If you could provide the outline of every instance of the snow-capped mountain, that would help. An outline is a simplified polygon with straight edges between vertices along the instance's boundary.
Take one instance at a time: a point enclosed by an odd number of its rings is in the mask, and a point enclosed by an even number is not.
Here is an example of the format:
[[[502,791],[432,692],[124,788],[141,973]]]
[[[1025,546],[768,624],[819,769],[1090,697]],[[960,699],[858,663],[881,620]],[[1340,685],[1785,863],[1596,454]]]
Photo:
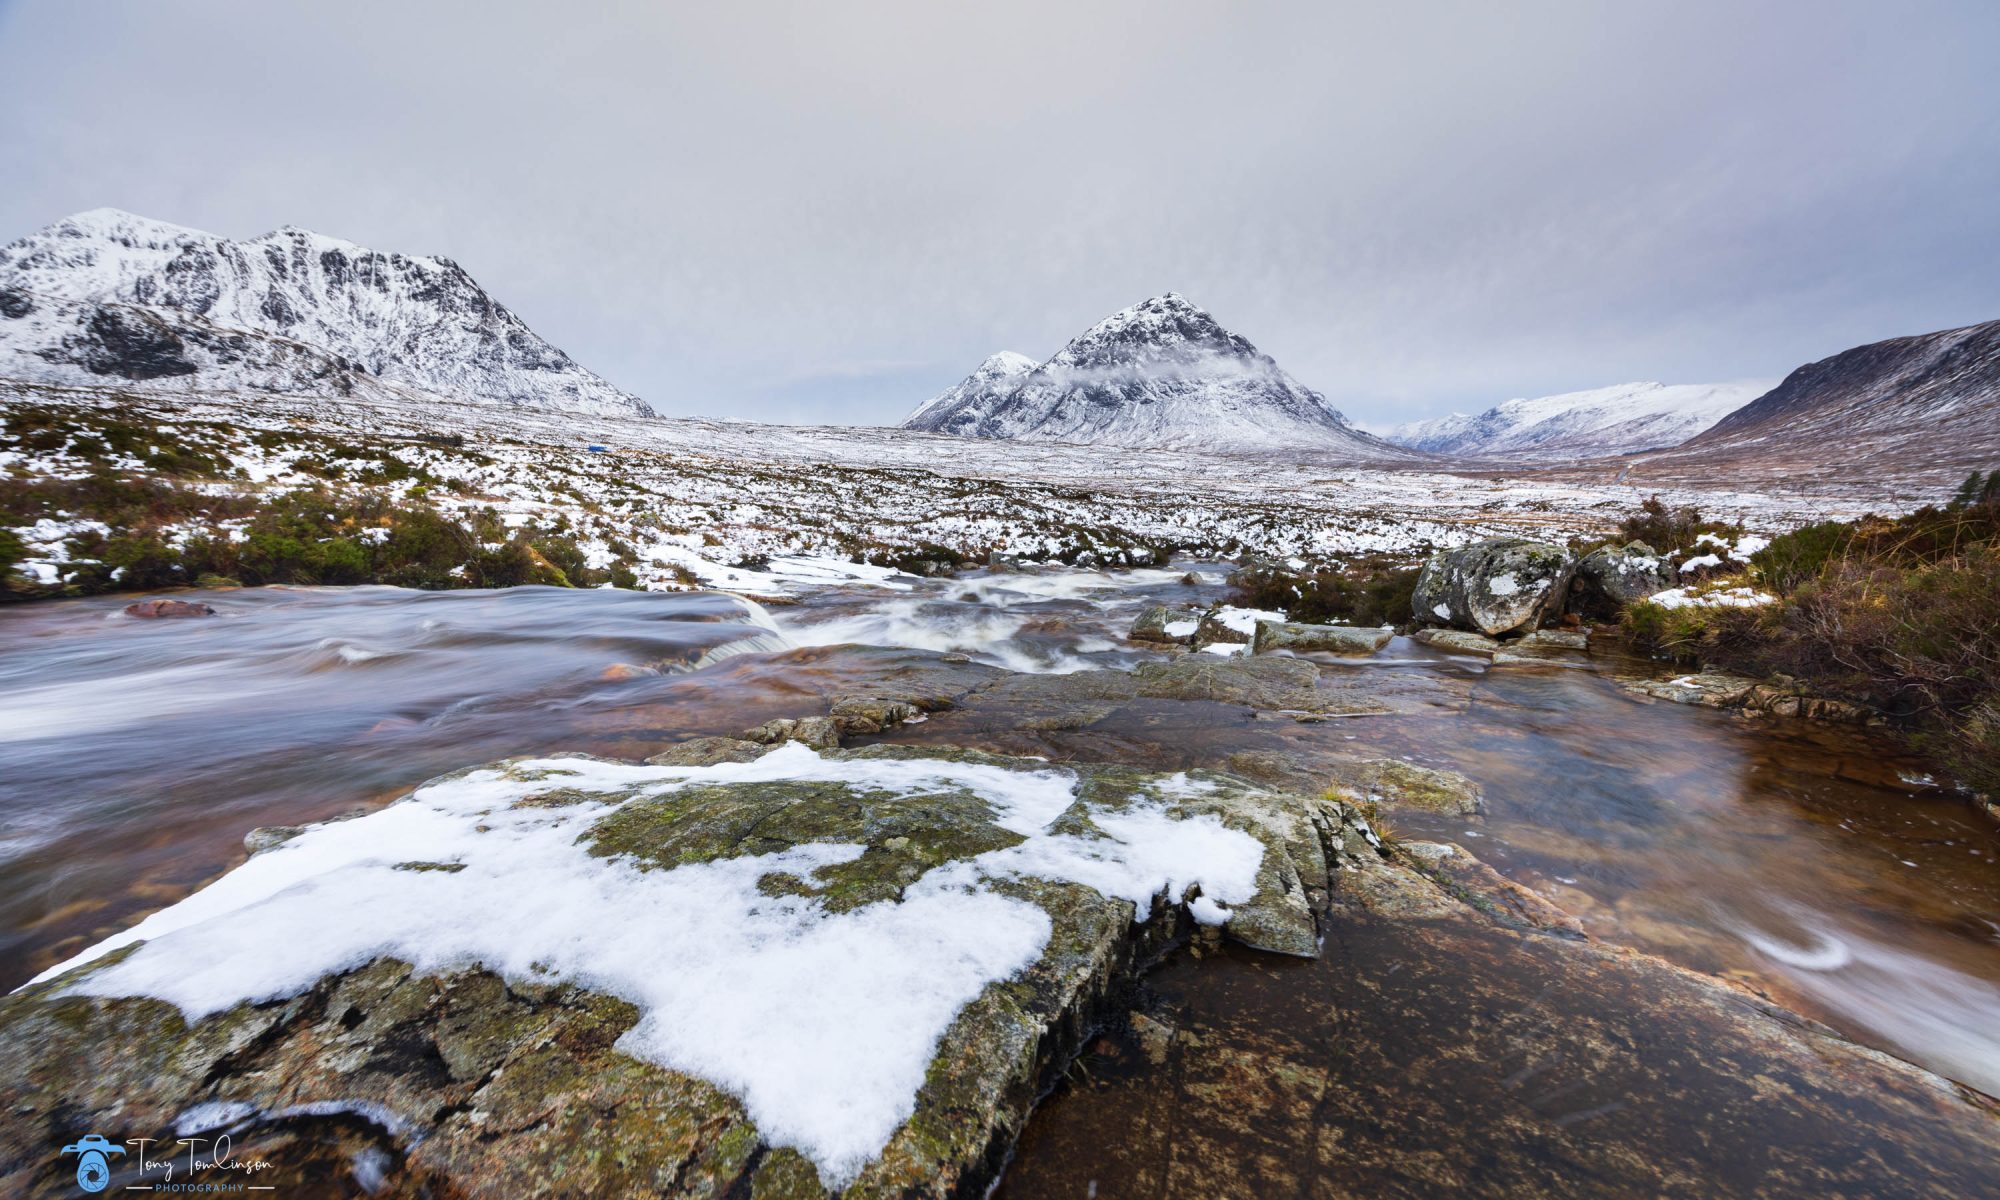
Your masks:
[[[1546,461],[1593,458],[1674,446],[1705,430],[1771,388],[1769,381],[1710,385],[1664,385],[1654,382],[1639,382],[1544,397],[1512,399],[1476,415],[1461,414],[1398,425],[1383,435],[1392,443],[1443,455]]]
[[[976,437],[1064,441],[1118,446],[1261,452],[1298,450],[1362,461],[1409,461],[1419,457],[1356,429],[1318,393],[1302,386],[1247,340],[1221,326],[1211,315],[1176,293],[1167,293],[1109,316],[1069,342],[1057,355],[1040,364],[1011,351],[994,355],[958,385],[924,403],[903,422],[903,428]]]
[[[2000,320],[1864,345],[1798,368],[1774,389],[1657,460],[1753,460],[1772,463],[1816,463],[1837,471],[1852,471],[1867,466],[1919,466],[1955,472],[2000,465]]]
[[[652,415],[652,409],[582,367],[538,336],[449,259],[378,252],[291,226],[241,242],[105,208],[65,218],[0,250],[0,376],[46,383],[127,385],[180,390],[278,392],[391,398],[412,393],[542,410],[598,414]]]

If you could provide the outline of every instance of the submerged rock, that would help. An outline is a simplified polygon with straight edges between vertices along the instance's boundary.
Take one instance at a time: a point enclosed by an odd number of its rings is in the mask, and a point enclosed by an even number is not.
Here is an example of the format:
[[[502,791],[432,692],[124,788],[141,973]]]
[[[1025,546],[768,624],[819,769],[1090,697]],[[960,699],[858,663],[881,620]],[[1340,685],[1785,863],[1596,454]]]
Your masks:
[[[1252,653],[1261,655],[1275,650],[1316,651],[1353,656],[1372,655],[1390,642],[1394,635],[1393,629],[1268,621],[1258,621],[1252,641]]]
[[[129,617],[144,619],[199,617],[215,615],[216,610],[206,603],[169,599],[151,599],[127,605],[123,611]]]
[[[1458,549],[1439,552],[1427,561],[1416,582],[1412,605],[1414,618],[1420,623],[1445,625],[1490,636],[1535,628],[1562,609],[1575,563],[1567,549],[1523,539],[1502,538],[1483,541]]]

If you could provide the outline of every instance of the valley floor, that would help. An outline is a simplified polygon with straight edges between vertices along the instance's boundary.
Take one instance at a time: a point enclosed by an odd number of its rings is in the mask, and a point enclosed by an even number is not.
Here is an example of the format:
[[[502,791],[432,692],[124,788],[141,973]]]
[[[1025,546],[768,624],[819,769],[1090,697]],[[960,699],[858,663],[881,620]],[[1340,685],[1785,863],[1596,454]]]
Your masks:
[[[1251,458],[950,438],[890,429],[770,426],[710,420],[538,415],[471,406],[368,403],[262,395],[170,396],[0,384],[0,470],[17,484],[108,471],[159,475],[212,494],[263,497],[300,488],[361,489],[463,515],[490,509],[508,527],[561,528],[597,567],[623,566],[643,588],[714,586],[778,597],[844,572],[828,562],[888,561],[941,553],[979,561],[990,555],[1102,565],[1143,565],[1175,552],[1218,557],[1247,552],[1314,563],[1371,554],[1413,559],[1436,548],[1512,531],[1558,541],[1607,529],[1652,489],[1617,480],[1617,471],[1550,473],[1468,467],[1461,473],[1374,470],[1318,464],[1308,456]],[[1664,497],[1759,530],[1789,528],[1805,521],[1908,508],[1933,496],[1863,479],[1838,486],[1668,487]],[[68,510],[16,518],[24,572],[54,592],[91,551],[71,544],[78,533],[105,533],[98,513]],[[164,538],[241,537],[248,517],[165,524]]]

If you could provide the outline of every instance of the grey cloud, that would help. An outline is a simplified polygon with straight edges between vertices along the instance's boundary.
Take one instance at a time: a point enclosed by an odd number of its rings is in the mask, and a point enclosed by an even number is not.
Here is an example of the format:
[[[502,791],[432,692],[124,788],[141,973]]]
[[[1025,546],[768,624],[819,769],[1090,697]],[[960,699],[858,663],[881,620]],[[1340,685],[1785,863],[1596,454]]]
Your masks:
[[[2000,8],[1987,3],[1275,4],[1152,3],[882,4],[261,4],[246,0],[101,0],[0,5],[0,239],[105,204],[240,237],[292,222],[386,249],[451,255],[553,342],[664,412],[889,423],[1005,346],[1042,359],[1102,315],[1169,288],[1189,295],[1355,419],[1378,423],[1644,377],[1686,383],[1769,375],[1862,341],[2000,316],[2000,84],[1991,68]]]

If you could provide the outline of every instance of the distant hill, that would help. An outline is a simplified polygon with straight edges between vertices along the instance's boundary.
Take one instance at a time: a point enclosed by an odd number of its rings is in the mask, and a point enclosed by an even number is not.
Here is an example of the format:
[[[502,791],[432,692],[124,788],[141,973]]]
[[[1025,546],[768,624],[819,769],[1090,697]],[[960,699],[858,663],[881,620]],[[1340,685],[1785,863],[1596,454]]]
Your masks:
[[[1654,382],[1639,382],[1537,398],[1512,399],[1476,415],[1458,414],[1395,426],[1384,435],[1388,441],[1414,449],[1457,457],[1496,458],[1518,461],[1564,461],[1611,456],[1678,445],[1765,392],[1768,382],[1703,385],[1665,385]]]

